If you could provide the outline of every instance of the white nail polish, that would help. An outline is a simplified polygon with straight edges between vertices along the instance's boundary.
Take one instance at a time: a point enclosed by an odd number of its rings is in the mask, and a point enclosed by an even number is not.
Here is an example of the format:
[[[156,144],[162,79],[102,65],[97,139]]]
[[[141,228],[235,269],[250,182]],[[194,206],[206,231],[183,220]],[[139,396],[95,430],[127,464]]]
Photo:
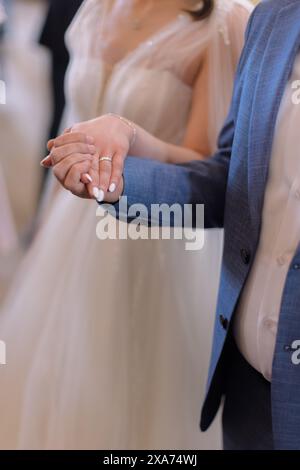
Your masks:
[[[97,200],[98,202],[102,202],[104,200],[105,194],[103,190],[101,189],[98,190],[98,195]]]
[[[87,173],[84,175],[91,184],[93,180],[91,176]]]
[[[109,192],[113,193],[116,189],[116,184],[114,183],[112,183],[109,188]]]
[[[98,201],[99,193],[99,189],[96,187],[94,187],[93,190],[93,194],[96,200],[97,199]]]
[[[49,156],[45,157],[41,162],[40,160],[40,164],[42,167],[46,167],[46,168],[50,165],[46,165],[50,163],[51,163],[51,158],[50,160]]]

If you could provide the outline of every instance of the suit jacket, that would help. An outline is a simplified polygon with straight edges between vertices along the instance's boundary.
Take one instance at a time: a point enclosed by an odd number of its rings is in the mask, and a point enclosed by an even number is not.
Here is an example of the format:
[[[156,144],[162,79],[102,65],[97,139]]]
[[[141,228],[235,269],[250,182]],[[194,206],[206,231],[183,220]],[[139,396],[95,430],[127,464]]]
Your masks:
[[[257,7],[250,19],[246,34],[246,41],[237,72],[230,112],[220,135],[217,153],[209,161],[199,161],[181,165],[169,165],[142,159],[128,158],[124,172],[125,194],[128,198],[128,204],[141,203],[146,205],[149,210],[152,203],[205,204],[205,222],[207,227],[225,227],[224,253],[206,398],[202,409],[201,430],[207,430],[219,407],[224,388],[224,376],[230,360],[225,347],[236,306],[248,275],[256,252],[260,235],[263,204],[276,120],[284,91],[300,46],[300,0],[265,0]],[[300,246],[290,266],[283,295],[273,366],[272,389],[272,409],[275,449],[300,449],[300,365],[293,364],[291,344],[300,337]]]

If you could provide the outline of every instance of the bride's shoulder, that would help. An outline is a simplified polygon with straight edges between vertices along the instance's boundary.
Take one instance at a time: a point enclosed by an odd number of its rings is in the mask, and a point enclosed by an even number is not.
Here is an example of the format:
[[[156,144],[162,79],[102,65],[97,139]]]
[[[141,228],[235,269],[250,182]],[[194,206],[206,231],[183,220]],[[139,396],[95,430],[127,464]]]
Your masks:
[[[220,21],[226,21],[227,17],[235,16],[238,18],[239,15],[247,16],[249,17],[254,9],[255,8],[251,0],[216,0],[216,15]]]
[[[254,9],[253,3],[249,0],[216,0],[216,8],[215,15],[218,26],[218,29],[222,35],[226,44],[230,44],[230,38],[234,32],[241,30],[241,35],[245,29],[251,14]]]
[[[255,7],[252,1],[248,0],[216,0],[216,14],[221,18],[226,18],[226,16],[234,14],[247,14],[249,17]]]

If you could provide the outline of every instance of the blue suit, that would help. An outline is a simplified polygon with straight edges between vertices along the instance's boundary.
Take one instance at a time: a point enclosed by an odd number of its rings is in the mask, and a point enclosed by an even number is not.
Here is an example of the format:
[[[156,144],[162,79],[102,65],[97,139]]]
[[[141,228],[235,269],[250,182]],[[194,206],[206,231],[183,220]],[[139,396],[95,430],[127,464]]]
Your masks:
[[[201,430],[207,430],[219,407],[223,391],[224,372],[229,365],[224,352],[224,346],[240,295],[250,270],[257,248],[260,235],[263,204],[276,120],[283,93],[300,46],[300,0],[268,0],[262,2],[254,11],[247,28],[245,45],[238,68],[230,111],[219,138],[219,149],[212,159],[204,162],[197,161],[182,165],[167,165],[148,160],[128,158],[124,172],[125,190],[129,205],[136,203],[143,203],[149,208],[154,203],[205,204],[205,227],[225,227],[225,237],[223,263],[206,397],[202,411]],[[291,344],[300,337],[300,246],[290,266],[283,295],[273,366],[272,390],[272,412],[274,445],[275,449],[300,449],[300,365],[293,365]]]

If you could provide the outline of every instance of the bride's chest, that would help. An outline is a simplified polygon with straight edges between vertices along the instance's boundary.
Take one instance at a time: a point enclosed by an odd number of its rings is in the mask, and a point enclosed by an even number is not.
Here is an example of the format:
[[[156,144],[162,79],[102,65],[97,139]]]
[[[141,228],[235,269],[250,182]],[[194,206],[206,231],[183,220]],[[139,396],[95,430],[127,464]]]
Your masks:
[[[160,36],[154,32],[163,30],[164,20],[158,23],[147,22],[147,24],[142,26],[134,26],[133,19],[126,22],[119,22],[117,28],[114,23],[106,23],[102,30],[101,37],[101,41],[99,37],[99,52],[103,61],[113,66],[126,60],[126,58],[131,56],[136,52],[140,51],[141,46],[148,43],[158,36]]]
[[[99,33],[99,42],[101,49],[102,57],[104,61],[113,65],[122,61],[133,52],[139,49],[140,45],[147,42],[151,38],[157,38],[164,32],[171,32],[172,29],[182,15],[176,5],[176,1],[173,0],[174,6],[161,7],[155,10],[155,14],[146,14],[141,15],[130,12],[124,13],[123,8],[112,8],[111,12],[105,16],[105,21],[102,21],[101,27]]]
[[[190,100],[193,88],[184,83],[177,75],[175,68],[168,63],[168,67],[148,66],[142,63],[128,62],[118,64],[113,67],[101,60],[88,57],[78,57],[73,59],[66,78],[66,89],[68,101],[81,110],[86,109],[88,117],[92,118],[94,114],[109,112],[125,113],[129,109],[141,110],[150,114],[154,112],[153,110],[163,106],[168,109],[176,103]],[[152,47],[146,43],[145,47]]]

